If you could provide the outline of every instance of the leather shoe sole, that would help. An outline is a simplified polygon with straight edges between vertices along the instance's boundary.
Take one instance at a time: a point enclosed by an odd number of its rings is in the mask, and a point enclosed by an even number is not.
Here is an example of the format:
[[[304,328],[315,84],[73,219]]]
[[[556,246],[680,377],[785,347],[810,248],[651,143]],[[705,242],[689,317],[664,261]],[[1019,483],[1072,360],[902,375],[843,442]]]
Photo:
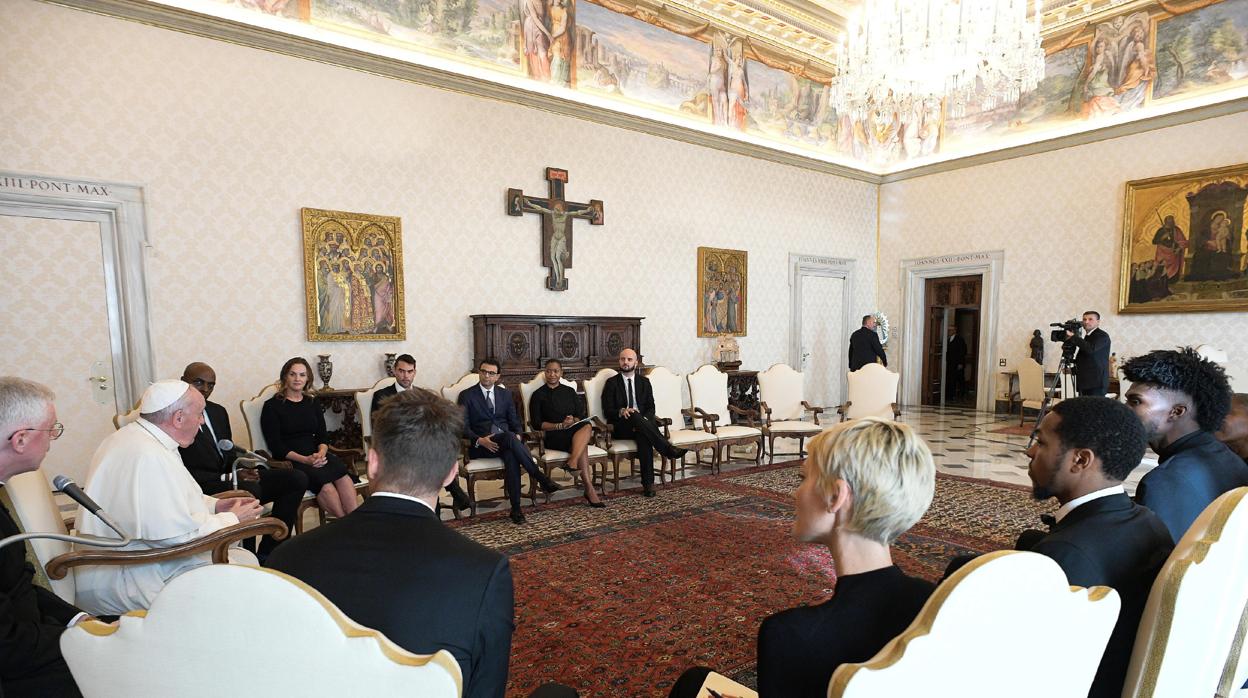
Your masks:
[[[526,519],[523,513],[516,511],[512,511],[509,516],[512,522],[518,525],[526,523]]]

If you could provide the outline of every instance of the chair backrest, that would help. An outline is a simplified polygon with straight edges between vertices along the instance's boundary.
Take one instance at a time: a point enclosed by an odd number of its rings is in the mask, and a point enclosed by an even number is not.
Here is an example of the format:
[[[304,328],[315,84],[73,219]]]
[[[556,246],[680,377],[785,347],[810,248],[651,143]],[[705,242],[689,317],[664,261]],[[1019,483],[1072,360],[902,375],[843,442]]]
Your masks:
[[[602,396],[606,381],[618,373],[615,369],[602,368],[594,376],[581,382],[587,405],[587,412],[588,416],[597,418],[606,422],[602,407]]]
[[[261,416],[264,403],[278,391],[277,383],[266,385],[255,397],[240,401],[240,407],[248,433],[252,451],[268,450],[261,426]],[[284,458],[286,454],[270,454],[275,458],[280,459]]]
[[[522,404],[522,413],[523,427],[526,431],[531,428],[529,423],[530,419],[529,409],[530,405],[530,400],[534,392],[545,384],[545,371],[538,371],[533,379],[520,384],[520,392]],[[576,390],[576,383],[568,379],[561,378],[560,383],[573,389]]]
[[[856,371],[848,373],[847,401],[851,403],[847,411],[846,418],[851,419],[873,416],[891,420],[895,417],[891,406],[897,402],[899,376],[878,363],[866,364]]]
[[[137,420],[140,414],[138,404],[127,412],[114,415],[112,419],[115,429],[119,429]]]
[[[440,391],[443,398],[452,402],[457,402],[459,396],[462,391],[468,388],[475,386],[479,383],[479,375],[473,371],[463,376],[454,383],[448,386],[443,386]]]
[[[1234,696],[1248,677],[1248,653],[1245,649],[1245,634],[1248,630],[1248,487],[1240,487],[1216,498],[1192,524],[1169,557],[1155,581],[1140,624],[1122,696],[1146,698],[1169,696]]]
[[[1028,356],[1021,360],[1018,368],[1020,396],[1020,400],[1034,400],[1039,401],[1044,399],[1045,387],[1043,366]]]
[[[361,391],[355,395],[363,439],[362,445],[365,453],[367,452],[371,435],[371,420],[372,400],[375,393],[379,390],[395,384],[397,380],[392,376],[380,380],[367,390]]]
[[[1070,586],[1061,568],[1050,558],[1031,552],[999,551],[978,557],[944,580],[909,627],[867,662],[841,665],[833,674],[828,693],[829,698],[933,695],[972,698],[1008,696],[1012,698],[1044,698],[1087,695],[1121,606],[1117,592],[1107,587],[1080,588]]]
[[[1208,344],[1201,344],[1196,347],[1196,351],[1202,358],[1218,364],[1225,367],[1229,361],[1229,357],[1226,351]]]
[[[705,364],[687,376],[691,406],[719,416],[718,425],[731,425],[731,415],[728,409],[728,399],[727,374],[721,371],[714,364]],[[703,428],[702,420],[696,417],[693,421],[695,428]]]
[[[452,655],[443,649],[432,655],[418,655],[405,651],[380,633],[357,624],[313,588],[280,572],[243,565],[208,565],[177,576],[162,589],[145,615],[122,616],[117,628],[93,621],[65,630],[60,642],[63,655],[85,697],[177,695],[186,698],[219,697],[221,685],[205,678],[221,674],[222,669],[247,679],[248,690],[260,695],[401,695],[459,698],[463,684],[460,669]],[[271,635],[274,628],[282,628],[282,641],[256,646],[254,639]],[[210,603],[205,599],[230,599],[229,603]]]
[[[781,363],[773,365],[766,370],[759,373],[757,377],[760,393],[760,400],[766,403],[771,410],[771,418],[776,421],[801,419],[806,410],[801,404],[804,399],[804,375],[786,364]]]
[[[658,418],[672,420],[671,430],[684,429],[683,401],[681,385],[681,376],[662,366],[655,366],[648,371],[647,376],[650,380]]]
[[[68,533],[63,519],[53,497],[51,487],[42,470],[37,470],[12,476],[5,485],[22,528],[26,532]],[[40,566],[45,567],[50,560],[71,550],[70,544],[60,541],[44,539],[30,540],[31,547]],[[76,587],[73,573],[75,568],[70,568],[69,573],[61,580],[48,579],[51,590],[68,603],[75,603]]]

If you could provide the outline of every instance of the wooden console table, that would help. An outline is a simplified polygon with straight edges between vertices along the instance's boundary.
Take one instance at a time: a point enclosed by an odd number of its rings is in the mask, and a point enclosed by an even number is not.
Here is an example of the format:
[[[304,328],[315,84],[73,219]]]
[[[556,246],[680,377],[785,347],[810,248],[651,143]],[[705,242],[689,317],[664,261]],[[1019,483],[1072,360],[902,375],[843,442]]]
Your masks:
[[[759,410],[760,402],[757,376],[759,371],[747,370],[732,370],[724,372],[728,375],[729,404],[740,409]],[[732,423],[743,422],[743,418],[734,414],[732,418]],[[758,419],[762,419],[761,413]]]
[[[327,419],[327,444],[333,447],[349,466],[353,466],[357,461],[362,461],[364,456],[362,445],[362,427],[359,420],[358,406],[355,397],[362,389],[348,389],[332,388],[315,391],[315,396],[327,418],[334,414],[340,418],[340,426],[330,428],[335,419]]]
[[[500,380],[518,393],[518,384],[531,380],[541,370],[548,359],[554,358],[562,361],[565,378],[573,381],[590,378],[602,368],[617,368],[619,351],[632,347],[642,360],[640,331],[641,317],[506,315],[473,315],[473,358],[468,370],[475,371],[482,360],[492,357],[500,362]]]

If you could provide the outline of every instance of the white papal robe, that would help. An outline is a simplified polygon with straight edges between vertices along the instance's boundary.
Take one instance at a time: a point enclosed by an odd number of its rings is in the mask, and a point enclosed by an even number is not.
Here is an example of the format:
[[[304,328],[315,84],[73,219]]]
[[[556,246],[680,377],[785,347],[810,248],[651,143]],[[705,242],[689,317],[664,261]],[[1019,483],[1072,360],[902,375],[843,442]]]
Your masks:
[[[233,513],[215,513],[217,498],[206,496],[181,461],[176,441],[156,426],[140,418],[107,437],[95,452],[87,477],[85,491],[125,531],[136,539],[121,550],[165,548],[185,543],[239,522]],[[119,614],[149,607],[156,595],[174,575],[211,562],[210,552],[193,556],[143,565],[77,567],[75,571],[76,603],[80,608],[96,614]],[[99,519],[80,506],[76,521],[79,533],[115,538],[119,537]],[[257,564],[255,557],[241,548],[230,549],[230,561]]]

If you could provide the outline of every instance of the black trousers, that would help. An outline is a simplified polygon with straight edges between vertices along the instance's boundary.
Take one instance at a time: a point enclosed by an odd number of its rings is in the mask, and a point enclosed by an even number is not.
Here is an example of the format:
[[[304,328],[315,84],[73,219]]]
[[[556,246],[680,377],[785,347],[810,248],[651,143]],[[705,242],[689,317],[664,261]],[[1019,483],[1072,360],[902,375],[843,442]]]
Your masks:
[[[274,468],[258,470],[259,481],[245,481],[240,478],[238,488],[248,492],[263,504],[273,503],[272,516],[282,521],[293,531],[298,508],[308,488],[308,478],[303,472],[293,469]],[[267,556],[279,542],[266,535],[259,546],[258,554]],[[232,489],[230,482],[221,482],[219,486],[204,486],[205,494],[215,494]],[[251,539],[244,542],[244,547],[251,549]]]
[[[544,487],[548,487],[549,481],[537,466],[528,448],[518,436],[509,430],[492,435],[492,439],[499,447],[498,453],[494,453],[483,447],[474,445],[469,452],[470,458],[500,458],[504,464],[504,479],[512,509],[517,512],[521,507],[520,469],[523,468],[538,483]]]
[[[0,681],[3,687],[0,694],[8,698],[80,698],[81,694],[66,664],[63,659],[58,659],[35,671],[20,677],[3,677]]]
[[[625,419],[614,421],[613,438],[636,440],[638,446],[637,457],[640,464],[643,488],[648,490],[653,488],[654,478],[654,450],[672,458],[675,450],[663,434],[656,422],[640,413],[634,413]]]

